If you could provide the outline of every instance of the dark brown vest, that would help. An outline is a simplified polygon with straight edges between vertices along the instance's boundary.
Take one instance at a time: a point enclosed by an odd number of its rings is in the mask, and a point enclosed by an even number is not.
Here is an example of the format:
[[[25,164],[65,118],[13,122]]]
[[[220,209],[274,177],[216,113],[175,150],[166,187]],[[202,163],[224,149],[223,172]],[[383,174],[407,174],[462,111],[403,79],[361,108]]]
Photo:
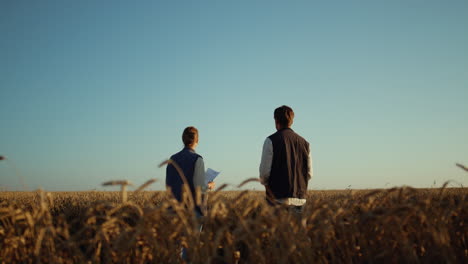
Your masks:
[[[286,128],[278,131],[269,137],[273,146],[273,157],[271,171],[268,186],[275,199],[292,198],[299,198],[303,199],[306,197],[309,178],[308,171],[309,143],[303,138],[297,134],[290,128]]]

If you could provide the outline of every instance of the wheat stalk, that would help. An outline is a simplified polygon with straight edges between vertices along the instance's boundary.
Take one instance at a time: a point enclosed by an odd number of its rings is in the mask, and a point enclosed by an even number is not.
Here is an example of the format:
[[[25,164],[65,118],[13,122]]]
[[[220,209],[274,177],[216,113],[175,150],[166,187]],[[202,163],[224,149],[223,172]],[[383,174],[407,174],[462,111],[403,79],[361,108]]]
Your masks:
[[[128,185],[133,186],[133,185],[130,181],[126,180],[114,180],[112,181],[105,182],[101,185],[106,186],[111,186],[120,185],[121,187],[121,199],[122,203],[126,203],[127,201],[127,187]]]
[[[456,162],[456,166],[457,166],[466,171],[468,171],[468,167],[465,167],[464,165],[457,163]]]

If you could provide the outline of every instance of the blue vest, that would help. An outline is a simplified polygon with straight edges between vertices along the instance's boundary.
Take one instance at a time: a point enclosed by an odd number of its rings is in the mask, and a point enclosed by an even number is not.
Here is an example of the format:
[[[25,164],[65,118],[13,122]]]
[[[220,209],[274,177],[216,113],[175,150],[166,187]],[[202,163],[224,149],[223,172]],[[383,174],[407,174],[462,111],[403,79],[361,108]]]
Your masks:
[[[170,159],[174,161],[181,169],[189,185],[193,197],[195,197],[195,189],[193,181],[195,164],[198,158],[202,157],[196,153],[191,149],[186,147],[176,154],[172,155]],[[173,195],[178,201],[182,201],[182,191],[183,181],[181,177],[173,165],[168,164],[166,171],[166,185],[170,187]]]

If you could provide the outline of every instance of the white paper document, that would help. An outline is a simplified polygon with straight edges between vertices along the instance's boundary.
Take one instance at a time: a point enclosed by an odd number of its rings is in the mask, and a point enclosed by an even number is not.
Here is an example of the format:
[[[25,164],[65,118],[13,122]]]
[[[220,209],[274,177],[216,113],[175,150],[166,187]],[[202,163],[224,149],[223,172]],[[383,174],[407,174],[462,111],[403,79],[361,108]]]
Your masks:
[[[214,179],[221,173],[210,168],[208,168],[205,174],[205,184],[209,184],[207,183],[214,181]]]

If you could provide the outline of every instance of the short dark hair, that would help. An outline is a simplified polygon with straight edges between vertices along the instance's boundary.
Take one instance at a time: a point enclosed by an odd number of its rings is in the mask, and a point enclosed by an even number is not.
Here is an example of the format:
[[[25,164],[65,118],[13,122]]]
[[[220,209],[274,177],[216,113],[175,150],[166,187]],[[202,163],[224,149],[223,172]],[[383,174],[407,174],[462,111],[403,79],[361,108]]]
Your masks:
[[[278,122],[281,127],[289,127],[292,125],[294,117],[294,111],[289,106],[283,105],[283,106],[276,108],[274,112],[274,119]]]
[[[184,128],[184,130],[182,136],[182,140],[185,146],[187,147],[192,145],[197,142],[198,142],[198,131],[195,127],[191,126]]]

